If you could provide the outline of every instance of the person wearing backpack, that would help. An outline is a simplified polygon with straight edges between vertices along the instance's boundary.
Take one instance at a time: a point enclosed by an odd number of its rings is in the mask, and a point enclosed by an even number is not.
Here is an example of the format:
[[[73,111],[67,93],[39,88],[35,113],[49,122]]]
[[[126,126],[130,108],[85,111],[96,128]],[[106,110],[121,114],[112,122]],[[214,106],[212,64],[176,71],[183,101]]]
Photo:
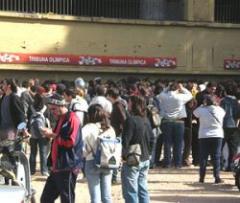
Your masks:
[[[48,119],[45,116],[47,108],[44,104],[44,100],[42,96],[41,95],[37,93],[34,97],[34,99],[33,106],[31,106],[31,110],[32,114],[30,118],[30,122],[29,122],[31,138],[30,139],[30,158],[29,163],[30,161],[30,170],[32,175],[34,175],[36,171],[36,161],[37,151],[39,147],[40,159],[40,163],[41,173],[44,177],[49,175],[48,171],[47,162],[47,157],[49,152],[50,140],[49,138],[45,137],[44,136],[41,129],[43,128],[50,127],[50,123]]]
[[[112,170],[108,168],[102,168],[96,165],[96,161],[95,159],[97,150],[98,142],[99,137],[103,138],[104,137],[115,138],[116,136],[114,129],[110,125],[110,123],[107,114],[104,110],[102,106],[98,104],[94,104],[89,107],[88,112],[88,123],[82,128],[83,144],[84,142],[83,151],[83,155],[86,160],[85,167],[85,171],[89,189],[91,199],[91,203],[112,203],[111,192],[111,186]]]

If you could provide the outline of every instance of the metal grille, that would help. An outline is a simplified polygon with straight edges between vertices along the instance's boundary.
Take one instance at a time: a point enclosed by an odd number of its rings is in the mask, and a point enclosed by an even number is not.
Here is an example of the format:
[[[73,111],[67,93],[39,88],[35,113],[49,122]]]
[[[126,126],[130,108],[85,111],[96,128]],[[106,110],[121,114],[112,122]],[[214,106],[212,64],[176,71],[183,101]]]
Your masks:
[[[98,17],[118,18],[133,19],[165,20],[183,20],[183,4],[184,0],[0,0],[0,10],[5,11],[27,13],[51,13],[63,15],[81,16]]]
[[[240,23],[240,0],[215,0],[215,20],[216,22],[227,23]]]

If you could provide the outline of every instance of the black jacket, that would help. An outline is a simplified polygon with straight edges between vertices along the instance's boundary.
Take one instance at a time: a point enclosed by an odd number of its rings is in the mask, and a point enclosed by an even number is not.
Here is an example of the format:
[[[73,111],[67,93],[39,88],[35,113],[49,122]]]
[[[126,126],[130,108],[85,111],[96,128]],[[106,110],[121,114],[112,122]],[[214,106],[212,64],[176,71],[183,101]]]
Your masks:
[[[141,153],[142,153],[141,157],[141,161],[145,161],[150,159],[150,155],[151,155],[154,138],[154,137],[150,123],[148,119],[147,118],[143,118],[139,116],[129,116],[125,122],[123,130],[122,138],[123,152],[123,159],[125,160],[130,145],[136,144],[140,144],[141,148]]]
[[[12,93],[8,96],[10,96],[10,109],[11,117],[13,121],[15,129],[18,125],[19,124],[22,122],[26,122],[26,121],[24,113],[23,105],[20,99],[15,93]],[[1,109],[2,101],[5,95],[4,94],[0,101],[0,123],[1,123],[3,118],[1,118]]]

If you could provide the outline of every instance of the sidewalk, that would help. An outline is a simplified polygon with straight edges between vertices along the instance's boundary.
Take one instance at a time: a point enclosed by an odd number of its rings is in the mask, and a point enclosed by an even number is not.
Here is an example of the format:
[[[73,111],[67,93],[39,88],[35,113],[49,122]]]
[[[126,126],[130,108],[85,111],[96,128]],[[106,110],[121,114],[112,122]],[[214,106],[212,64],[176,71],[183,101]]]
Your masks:
[[[208,173],[205,180],[206,183],[198,183],[198,169],[196,166],[195,168],[169,169],[158,168],[150,171],[148,178],[149,186],[149,191],[151,199],[151,203],[219,203],[240,203],[240,193],[234,185],[234,179],[231,172],[222,172],[221,176],[225,183],[219,185],[213,184],[214,179],[212,178],[212,172],[209,166]],[[89,197],[87,183],[82,181],[78,181],[76,188],[76,203],[89,203]],[[37,192],[36,197],[38,203],[39,201],[46,178],[38,175],[32,176],[32,183]],[[121,185],[114,185],[112,188],[113,203],[122,203],[124,202],[121,195]]]
[[[160,168],[149,172],[152,174],[149,177],[149,190],[151,197],[151,202],[164,202],[195,203],[231,203],[240,202],[240,193],[234,185],[234,179],[231,172],[222,172],[221,176],[225,183],[219,185],[213,184],[214,180],[209,166],[208,173],[205,180],[205,183],[198,183],[198,168],[196,167],[194,168],[183,168],[179,170],[169,169],[171,170],[162,169]]]

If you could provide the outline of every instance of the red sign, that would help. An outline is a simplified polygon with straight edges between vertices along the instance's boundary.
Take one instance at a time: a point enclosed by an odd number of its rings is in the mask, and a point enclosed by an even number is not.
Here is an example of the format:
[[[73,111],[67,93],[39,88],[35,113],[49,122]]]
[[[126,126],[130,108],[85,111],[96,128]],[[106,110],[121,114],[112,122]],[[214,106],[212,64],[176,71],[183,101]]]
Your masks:
[[[0,63],[9,64],[33,64],[56,65],[67,65],[90,66],[107,66],[130,67],[146,67],[169,68],[175,68],[177,63],[176,57],[139,57],[117,56],[104,56],[82,55],[65,55],[43,54],[32,54],[10,53],[0,53]]]
[[[236,69],[240,69],[240,59],[224,59],[224,68],[226,69],[230,69],[228,70],[232,69],[232,70]]]

